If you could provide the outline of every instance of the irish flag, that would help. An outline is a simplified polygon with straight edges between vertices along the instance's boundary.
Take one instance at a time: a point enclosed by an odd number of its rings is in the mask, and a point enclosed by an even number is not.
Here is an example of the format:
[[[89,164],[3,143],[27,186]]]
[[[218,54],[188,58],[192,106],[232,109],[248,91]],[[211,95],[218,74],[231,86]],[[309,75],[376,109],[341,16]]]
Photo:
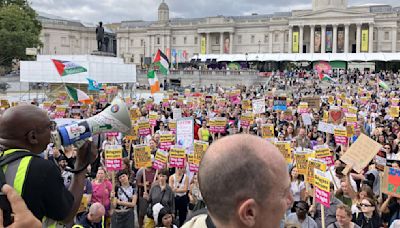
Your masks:
[[[169,72],[169,61],[166,55],[160,50],[158,50],[154,59],[154,65],[158,66],[161,73],[165,75],[167,75]]]
[[[160,84],[157,75],[156,70],[155,72],[154,67],[155,66],[151,65],[147,75],[150,86],[151,94],[153,94],[159,91],[160,91]]]
[[[52,60],[60,76],[64,76],[72,74],[82,73],[83,72],[87,72],[87,69],[77,64],[70,61],[66,61],[53,59]]]
[[[80,102],[86,104],[91,104],[92,102],[92,101],[88,95],[82,91],[73,87],[66,85],[66,88],[67,92],[71,98],[72,99],[76,102]]]

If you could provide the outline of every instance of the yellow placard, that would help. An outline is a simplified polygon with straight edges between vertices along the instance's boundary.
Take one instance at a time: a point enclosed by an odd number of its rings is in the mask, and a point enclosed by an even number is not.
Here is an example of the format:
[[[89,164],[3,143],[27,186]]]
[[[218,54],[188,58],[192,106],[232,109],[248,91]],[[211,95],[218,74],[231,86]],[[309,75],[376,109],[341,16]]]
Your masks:
[[[340,136],[347,137],[347,132],[346,128],[335,128],[334,131],[334,136]]]
[[[334,104],[334,97],[333,96],[329,96],[328,99],[328,103],[332,105]]]
[[[185,148],[182,148],[174,147],[170,149],[170,155],[169,153],[170,158],[185,158],[186,154],[185,153]]]
[[[362,29],[361,36],[361,52],[368,52],[369,40],[369,30],[367,29]]]
[[[107,145],[105,148],[105,159],[107,160],[118,159],[122,159],[122,146],[118,145]]]
[[[323,116],[323,122],[326,122],[326,124],[329,120],[329,112],[328,111],[324,111]]]
[[[200,164],[201,161],[209,145],[208,144],[208,143],[200,141],[195,141],[194,144],[194,164]]]
[[[296,164],[296,168],[297,168],[299,174],[304,175],[306,175],[307,171],[307,167],[308,159],[311,155],[310,153],[302,152],[296,152],[294,155],[295,160]]]
[[[132,126],[130,134],[126,136],[125,137],[126,140],[131,140],[133,141],[138,139],[138,130],[139,128],[137,124],[136,124]]]
[[[353,114],[349,115],[346,115],[346,122],[349,123],[356,123],[357,121],[357,116]]]
[[[399,117],[399,106],[391,106],[389,112],[390,116],[394,118]]]
[[[150,129],[150,125],[149,121],[142,121],[138,123],[138,127],[139,131],[141,129]]]
[[[330,180],[327,178],[322,176],[317,173],[315,173],[314,178],[314,185],[320,189],[321,189],[327,192],[330,192]]]
[[[275,137],[274,132],[274,125],[270,124],[263,124],[261,128],[262,132],[262,137],[265,138],[273,138]]]
[[[314,169],[316,169],[320,170],[324,172],[326,172],[326,167],[327,167],[325,163],[317,159],[313,158],[308,158],[307,169],[306,177],[306,181],[310,184],[314,184]]]
[[[142,168],[152,167],[151,154],[150,147],[146,145],[138,145],[134,146],[134,158],[135,166],[137,169]]]
[[[177,126],[176,121],[169,121],[168,123],[168,127],[172,132],[172,130],[177,128]]]
[[[290,146],[290,142],[282,141],[284,142],[278,141],[277,141],[274,143],[276,147],[277,147],[284,157],[287,163],[290,164],[292,163],[292,151]]]
[[[352,106],[351,105],[348,109],[348,112],[352,114],[357,114],[357,110],[358,111],[356,107]]]
[[[319,159],[322,158],[327,157],[332,155],[331,150],[328,148],[318,148],[316,149],[315,150],[315,158]]]
[[[347,133],[347,137],[352,137],[355,133],[354,125],[347,125],[346,128]]]
[[[292,46],[292,52],[295,53],[299,53],[299,33],[298,31],[294,31],[292,35],[293,35]]]
[[[165,156],[167,155],[163,152],[159,150],[156,152],[155,159],[156,160],[166,164],[168,161],[168,156]]]
[[[242,110],[247,110],[251,111],[252,109],[252,104],[251,100],[242,100]]]

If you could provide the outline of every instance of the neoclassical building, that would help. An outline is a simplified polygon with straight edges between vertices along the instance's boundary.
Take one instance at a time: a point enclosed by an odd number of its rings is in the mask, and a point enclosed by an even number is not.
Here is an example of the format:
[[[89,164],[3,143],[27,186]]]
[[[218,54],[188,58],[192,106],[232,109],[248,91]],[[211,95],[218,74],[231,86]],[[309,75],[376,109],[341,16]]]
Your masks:
[[[213,17],[184,19],[176,18],[169,18],[169,7],[163,0],[158,9],[158,21],[122,21],[117,30],[117,44],[118,48],[117,55],[136,64],[142,64],[144,57],[151,57],[159,48],[169,56],[173,56],[172,61],[184,62],[189,60],[191,56],[198,54],[213,54],[278,53],[348,53],[371,52],[395,52],[400,51],[400,34],[399,30],[400,12],[400,7],[393,7],[389,5],[365,5],[348,7],[347,0],[312,0],[312,9],[262,15],[255,14],[248,16],[217,16]]]

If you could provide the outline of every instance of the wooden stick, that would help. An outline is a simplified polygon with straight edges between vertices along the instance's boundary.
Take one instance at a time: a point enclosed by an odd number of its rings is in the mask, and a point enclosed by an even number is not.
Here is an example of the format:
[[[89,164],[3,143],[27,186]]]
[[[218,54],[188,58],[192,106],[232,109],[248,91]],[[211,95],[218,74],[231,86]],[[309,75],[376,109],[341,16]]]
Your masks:
[[[147,193],[147,189],[146,178],[146,168],[144,168],[143,171],[143,177],[144,191],[145,192]]]
[[[321,203],[321,222],[322,228],[325,228],[325,208]]]
[[[159,170],[157,168],[153,181],[154,184],[157,179],[158,177],[158,174]]]
[[[332,177],[333,182],[337,190],[340,188],[338,187],[336,181],[334,181],[334,176],[331,169],[329,167],[328,169]]]

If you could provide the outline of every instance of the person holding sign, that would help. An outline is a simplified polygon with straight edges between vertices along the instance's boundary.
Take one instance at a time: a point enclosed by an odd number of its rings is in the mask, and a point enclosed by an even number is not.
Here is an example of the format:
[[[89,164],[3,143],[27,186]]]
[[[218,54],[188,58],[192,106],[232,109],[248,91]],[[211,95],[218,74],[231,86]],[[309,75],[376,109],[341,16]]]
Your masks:
[[[334,190],[334,184],[330,182],[329,187],[330,191],[330,195],[329,208],[324,206],[319,203],[316,204],[311,206],[309,211],[313,214],[314,214],[314,219],[317,223],[320,228],[322,223],[322,218],[321,207],[324,207],[325,213],[325,218],[324,216],[325,224],[328,226],[333,223],[336,222],[336,209],[338,205],[343,204],[340,200],[335,197]]]

